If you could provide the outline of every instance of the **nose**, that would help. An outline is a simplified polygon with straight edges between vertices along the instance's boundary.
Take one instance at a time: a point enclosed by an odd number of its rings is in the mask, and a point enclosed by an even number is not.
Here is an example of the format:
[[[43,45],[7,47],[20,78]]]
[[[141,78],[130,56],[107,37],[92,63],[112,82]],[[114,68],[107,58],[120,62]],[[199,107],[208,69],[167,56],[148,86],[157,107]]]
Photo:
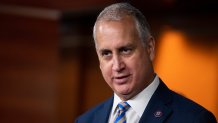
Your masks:
[[[124,70],[125,66],[125,64],[122,59],[118,56],[114,56],[113,59],[113,61],[112,70],[118,72],[122,72],[120,71]]]

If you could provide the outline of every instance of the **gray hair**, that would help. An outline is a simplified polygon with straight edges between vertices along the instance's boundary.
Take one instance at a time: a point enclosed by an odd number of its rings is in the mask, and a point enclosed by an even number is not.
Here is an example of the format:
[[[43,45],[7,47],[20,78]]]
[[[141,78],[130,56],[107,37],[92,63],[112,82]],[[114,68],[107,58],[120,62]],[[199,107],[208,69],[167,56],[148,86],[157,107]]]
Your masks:
[[[148,38],[151,36],[150,27],[145,17],[139,10],[128,3],[115,3],[105,8],[98,16],[93,29],[93,37],[96,43],[96,28],[97,22],[105,20],[109,21],[113,20],[117,21],[122,19],[126,16],[132,16],[134,19],[136,23],[136,27],[138,31],[140,37],[143,42],[143,44],[146,44]]]

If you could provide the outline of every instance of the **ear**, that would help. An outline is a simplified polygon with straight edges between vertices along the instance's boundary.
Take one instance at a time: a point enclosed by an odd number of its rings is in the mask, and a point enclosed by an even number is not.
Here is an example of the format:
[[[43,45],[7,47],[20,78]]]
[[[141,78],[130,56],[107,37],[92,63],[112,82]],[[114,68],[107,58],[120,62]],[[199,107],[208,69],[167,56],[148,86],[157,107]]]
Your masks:
[[[155,41],[153,37],[151,35],[147,42],[147,46],[146,44],[147,51],[151,61],[153,61],[155,56]]]

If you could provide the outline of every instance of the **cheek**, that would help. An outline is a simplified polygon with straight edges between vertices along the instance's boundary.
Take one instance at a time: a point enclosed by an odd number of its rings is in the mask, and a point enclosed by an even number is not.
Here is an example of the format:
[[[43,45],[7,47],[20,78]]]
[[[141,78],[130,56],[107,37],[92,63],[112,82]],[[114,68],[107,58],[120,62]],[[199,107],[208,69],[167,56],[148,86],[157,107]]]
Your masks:
[[[128,66],[131,70],[131,72],[133,72],[135,76],[135,79],[140,79],[142,75],[143,77],[146,72],[147,65],[145,64],[148,64],[148,60],[146,56],[140,55],[139,55],[135,57],[130,60],[128,60]]]
[[[126,61],[126,67],[127,65],[130,70],[131,68],[131,70],[136,72],[140,70],[138,69],[141,69],[145,63],[144,62],[144,57],[141,55],[135,55],[135,56],[127,60]]]
[[[100,62],[100,66],[101,72],[106,82],[107,81],[108,82],[111,76],[111,70],[109,64],[101,63]]]

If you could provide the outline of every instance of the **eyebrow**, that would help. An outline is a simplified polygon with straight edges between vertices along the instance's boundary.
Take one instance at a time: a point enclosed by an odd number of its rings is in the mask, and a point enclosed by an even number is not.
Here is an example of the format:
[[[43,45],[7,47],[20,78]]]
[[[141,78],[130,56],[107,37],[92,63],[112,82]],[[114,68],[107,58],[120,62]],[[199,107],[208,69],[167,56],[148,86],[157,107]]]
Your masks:
[[[128,43],[124,45],[117,48],[116,49],[118,50],[129,47],[135,47],[132,43]],[[102,48],[104,49],[99,49],[98,51],[100,52],[111,51],[110,49]]]
[[[132,47],[136,47],[131,43],[128,44],[120,47],[118,49],[128,48]]]
[[[105,49],[100,49],[99,52],[101,53],[106,51],[110,51],[111,50],[107,49],[103,48]]]

